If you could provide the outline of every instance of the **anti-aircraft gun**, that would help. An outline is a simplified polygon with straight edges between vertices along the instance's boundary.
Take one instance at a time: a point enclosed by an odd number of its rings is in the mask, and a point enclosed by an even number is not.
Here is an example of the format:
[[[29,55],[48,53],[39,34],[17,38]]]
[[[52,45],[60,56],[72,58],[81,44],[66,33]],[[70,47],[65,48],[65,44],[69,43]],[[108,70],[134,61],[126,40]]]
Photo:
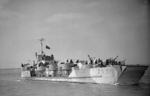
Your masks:
[[[117,63],[117,61],[114,61],[120,56],[117,56],[117,57],[113,59],[109,58],[111,59],[106,59],[106,65],[112,64],[110,65],[116,65]]]
[[[120,66],[121,65],[125,65],[125,61],[128,59],[123,59],[125,60],[119,61]]]
[[[88,54],[89,60],[90,58],[90,63],[93,64],[93,60]]]

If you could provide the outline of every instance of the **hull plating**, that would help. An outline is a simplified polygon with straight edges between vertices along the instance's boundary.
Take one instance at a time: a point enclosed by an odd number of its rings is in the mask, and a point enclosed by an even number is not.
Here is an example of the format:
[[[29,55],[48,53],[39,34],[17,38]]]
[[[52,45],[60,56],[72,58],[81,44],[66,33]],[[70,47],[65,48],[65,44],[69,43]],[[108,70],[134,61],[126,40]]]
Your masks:
[[[128,85],[127,84],[129,85],[134,84],[138,84],[143,75],[144,75],[145,71],[148,67],[149,66],[127,66],[126,68],[119,77],[117,81],[117,83],[122,84]]]
[[[98,68],[83,69],[83,70],[78,69],[72,70],[72,71],[68,77],[63,77],[65,76],[59,77],[30,77],[30,71],[22,71],[20,75],[26,79],[35,80],[39,80],[56,81],[64,81],[68,82],[91,83],[108,84],[114,85],[117,84],[125,85],[138,84],[140,80],[144,74],[148,66],[108,66],[110,67]]]

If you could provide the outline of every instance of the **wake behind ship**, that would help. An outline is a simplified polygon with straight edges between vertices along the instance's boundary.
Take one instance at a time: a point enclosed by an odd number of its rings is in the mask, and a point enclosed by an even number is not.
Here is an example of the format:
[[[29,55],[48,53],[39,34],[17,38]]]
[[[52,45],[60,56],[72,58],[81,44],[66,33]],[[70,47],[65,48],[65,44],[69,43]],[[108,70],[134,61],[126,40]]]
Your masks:
[[[74,61],[71,59],[69,59],[64,62],[59,62],[57,59],[56,61],[53,54],[50,56],[46,55],[43,51],[43,43],[41,43],[45,40],[43,38],[39,39],[39,40],[41,44],[41,54],[38,55],[36,54],[37,61],[32,64],[34,65],[26,64],[22,64],[21,67],[21,77],[32,80],[39,80],[58,81],[70,82],[89,83],[108,84],[114,85],[119,84],[124,85],[139,84],[141,79],[145,72],[148,67],[149,66],[135,65],[125,65],[125,60],[121,61],[117,61],[118,55],[117,57],[113,59],[111,58],[104,61],[99,58],[100,59],[93,58],[88,55],[89,59],[89,61],[82,60],[78,60]],[[50,49],[49,45],[45,47],[48,49]]]

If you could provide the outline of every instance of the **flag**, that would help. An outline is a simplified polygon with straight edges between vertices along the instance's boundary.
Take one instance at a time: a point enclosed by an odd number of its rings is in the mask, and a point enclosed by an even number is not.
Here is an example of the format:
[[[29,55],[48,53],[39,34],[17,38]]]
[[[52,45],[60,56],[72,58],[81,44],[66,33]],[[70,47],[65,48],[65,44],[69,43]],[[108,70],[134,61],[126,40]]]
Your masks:
[[[46,45],[46,49],[50,49],[50,47]]]

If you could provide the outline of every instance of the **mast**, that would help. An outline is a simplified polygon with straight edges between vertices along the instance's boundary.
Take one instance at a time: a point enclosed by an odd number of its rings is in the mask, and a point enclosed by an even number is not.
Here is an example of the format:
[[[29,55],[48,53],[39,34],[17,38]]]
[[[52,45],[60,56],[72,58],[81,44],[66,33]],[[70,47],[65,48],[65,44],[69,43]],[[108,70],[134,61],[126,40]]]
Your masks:
[[[41,45],[41,56],[43,52],[43,41],[46,39],[42,38],[37,40],[40,41]]]

